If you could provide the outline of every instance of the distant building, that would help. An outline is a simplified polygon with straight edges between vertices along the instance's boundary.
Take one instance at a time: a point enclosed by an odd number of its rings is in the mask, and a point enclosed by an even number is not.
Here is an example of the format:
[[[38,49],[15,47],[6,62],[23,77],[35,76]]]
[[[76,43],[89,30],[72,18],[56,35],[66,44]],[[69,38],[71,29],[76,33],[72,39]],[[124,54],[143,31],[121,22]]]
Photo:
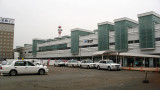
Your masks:
[[[14,19],[6,18],[4,18],[0,17],[0,58],[4,58],[9,59],[13,58],[13,49],[14,35]]]
[[[138,21],[133,20],[125,17],[123,18],[115,19],[113,23],[107,21],[105,22],[98,23],[98,29],[93,31],[77,28],[71,30],[71,36],[64,37],[60,38],[55,38],[52,40],[33,39],[33,41],[32,45],[26,46],[24,46],[24,58],[30,58],[49,59],[53,60],[54,59],[62,59],[66,60],[73,59],[81,60],[90,58],[91,59],[95,61],[98,61],[102,59],[111,59],[115,62],[119,63],[123,66],[131,66],[142,67],[140,66],[149,67],[160,67],[160,15],[154,12],[148,12],[146,13],[138,14]]]

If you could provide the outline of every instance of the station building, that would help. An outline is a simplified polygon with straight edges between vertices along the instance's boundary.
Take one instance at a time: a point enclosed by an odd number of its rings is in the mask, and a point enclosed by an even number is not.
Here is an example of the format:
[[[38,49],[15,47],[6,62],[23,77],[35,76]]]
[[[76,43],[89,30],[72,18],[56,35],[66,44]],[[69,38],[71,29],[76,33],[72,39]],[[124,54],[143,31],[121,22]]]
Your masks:
[[[123,66],[128,66],[139,67],[143,65],[143,67],[160,67],[160,15],[152,11],[151,12],[141,13],[143,14],[138,14],[138,21],[133,20],[126,17],[117,19],[114,20],[114,23],[108,22],[109,21],[98,23],[98,29],[93,31],[77,28],[71,30],[71,36],[65,36],[59,37],[52,39],[42,40],[44,39],[33,39],[33,40],[32,44],[26,44],[23,48],[23,58],[49,59],[54,60],[61,59],[66,60],[75,59],[80,60],[87,59],[91,59],[96,62],[100,60],[106,59],[110,59],[114,61],[115,62],[119,63]]]

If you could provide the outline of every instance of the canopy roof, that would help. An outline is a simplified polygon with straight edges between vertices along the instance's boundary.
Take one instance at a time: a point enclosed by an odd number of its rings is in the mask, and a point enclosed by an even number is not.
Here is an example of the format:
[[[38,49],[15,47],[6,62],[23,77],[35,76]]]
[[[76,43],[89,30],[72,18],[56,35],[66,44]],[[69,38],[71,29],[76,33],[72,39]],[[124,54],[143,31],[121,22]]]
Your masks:
[[[108,50],[106,51],[99,51],[94,53],[93,56],[105,54],[114,53],[118,53],[116,51],[112,51]]]
[[[120,54],[119,52],[119,56],[127,56],[140,57],[147,57],[160,58],[160,55],[150,55],[146,54],[134,53],[121,52]],[[106,51],[99,51],[94,53],[93,56],[104,55],[118,55],[118,52],[116,51],[112,51],[108,50]]]

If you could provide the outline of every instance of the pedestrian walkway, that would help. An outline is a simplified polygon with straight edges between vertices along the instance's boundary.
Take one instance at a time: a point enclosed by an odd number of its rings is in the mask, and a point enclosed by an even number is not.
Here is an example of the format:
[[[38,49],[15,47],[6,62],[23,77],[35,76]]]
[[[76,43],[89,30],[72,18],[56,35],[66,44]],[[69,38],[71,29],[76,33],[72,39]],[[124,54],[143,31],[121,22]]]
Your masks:
[[[151,71],[160,72],[160,68],[159,67],[157,68],[153,68],[141,67],[122,67],[123,70],[131,70],[135,71],[133,70],[138,71]]]

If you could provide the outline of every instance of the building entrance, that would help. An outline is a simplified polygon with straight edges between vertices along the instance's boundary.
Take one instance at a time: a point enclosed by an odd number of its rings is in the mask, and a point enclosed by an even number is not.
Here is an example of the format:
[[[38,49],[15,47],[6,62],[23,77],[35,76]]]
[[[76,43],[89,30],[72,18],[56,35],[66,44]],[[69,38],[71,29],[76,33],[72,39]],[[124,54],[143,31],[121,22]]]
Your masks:
[[[133,67],[134,65],[134,58],[130,57],[131,58],[127,58],[127,66],[129,66]]]
[[[136,57],[138,58],[135,58],[135,62],[134,62],[136,67],[140,67],[143,66],[143,62],[144,58],[140,57]]]

